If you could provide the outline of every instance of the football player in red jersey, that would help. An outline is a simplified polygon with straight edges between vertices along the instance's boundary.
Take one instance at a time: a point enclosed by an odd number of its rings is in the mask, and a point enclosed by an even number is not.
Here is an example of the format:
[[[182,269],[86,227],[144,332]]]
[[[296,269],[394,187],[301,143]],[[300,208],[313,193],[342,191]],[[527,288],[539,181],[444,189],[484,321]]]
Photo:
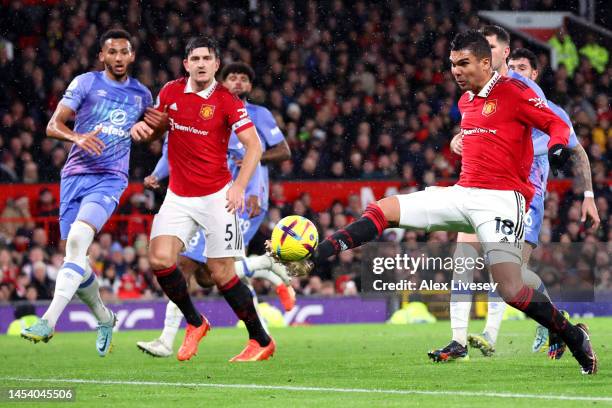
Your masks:
[[[156,106],[157,112],[150,110],[145,114],[145,120],[136,124],[131,131],[136,138],[147,139],[158,137],[168,130],[168,156],[170,171],[170,181],[165,200],[153,222],[149,252],[150,263],[160,285],[169,299],[177,305],[188,322],[185,338],[177,354],[179,361],[187,360],[197,353],[198,344],[210,328],[208,321],[195,308],[188,294],[186,282],[176,264],[178,256],[198,228],[206,230],[206,247],[207,267],[215,283],[239,319],[243,320],[249,333],[249,343],[235,361],[252,361],[266,359],[273,354],[276,345],[262,326],[249,289],[235,274],[234,259],[245,256],[237,215],[244,207],[245,189],[261,157],[262,150],[259,138],[242,101],[214,79],[220,64],[220,52],[216,41],[207,37],[191,38],[186,47],[184,63],[188,76],[167,83],[160,91]],[[227,166],[228,140],[233,130],[246,150],[239,174],[233,182]]]
[[[532,199],[534,189],[528,177],[533,158],[531,131],[533,126],[551,135],[548,145],[550,166],[557,169],[567,160],[568,152],[566,146],[569,136],[569,127],[527,86],[515,79],[502,77],[491,69],[491,49],[485,37],[477,31],[470,30],[455,37],[451,45],[450,59],[455,80],[464,92],[459,102],[462,117],[461,128],[464,135],[462,171],[457,185],[445,188],[435,187],[410,194],[391,196],[369,205],[361,218],[335,233],[320,244],[313,257],[315,267],[321,260],[376,239],[388,225],[430,231],[440,230],[476,233],[489,259],[490,271],[499,293],[505,301],[563,338],[581,367],[582,374],[594,374],[597,370],[597,360],[591,344],[587,327],[583,324],[572,325],[544,295],[526,286],[521,278],[522,248],[524,241],[524,224],[525,204]],[[302,266],[301,272],[309,269]]]

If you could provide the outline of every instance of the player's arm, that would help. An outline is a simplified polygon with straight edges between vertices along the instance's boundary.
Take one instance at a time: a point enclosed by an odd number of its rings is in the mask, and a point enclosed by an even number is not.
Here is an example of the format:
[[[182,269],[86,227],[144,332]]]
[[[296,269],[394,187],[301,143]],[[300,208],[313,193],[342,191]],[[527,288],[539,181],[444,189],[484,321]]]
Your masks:
[[[156,102],[154,107],[147,107],[144,114],[143,120],[136,123],[130,131],[132,138],[136,141],[150,142],[151,141],[160,139],[168,131],[169,123],[169,117],[167,112],[168,106],[166,99],[166,85],[160,91],[157,97]]]
[[[592,220],[592,230],[597,229],[600,223],[600,218],[595,203],[592,185],[591,173],[591,169],[587,153],[579,142],[573,128],[571,120],[568,114],[560,107],[549,101],[549,106],[553,112],[557,114],[570,128],[570,134],[567,147],[570,149],[576,177],[576,183],[580,190],[584,192],[584,197],[582,205],[582,214],[581,221],[584,222],[588,219]]]
[[[590,163],[586,152],[582,146],[579,143],[571,149],[571,157],[573,161],[579,188],[584,192],[584,197],[582,205],[582,212],[581,221],[585,222],[589,217],[592,221],[591,229],[595,230],[599,227],[600,219],[594,198],[592,183]]]
[[[539,129],[547,133],[550,137],[548,145],[549,152],[548,153],[549,162],[554,174],[562,167],[569,157],[570,153],[566,146],[569,140],[570,130],[569,126],[547,106],[546,100],[541,98],[531,88],[526,88],[519,92],[518,108],[517,109],[519,120],[527,126]]]
[[[100,155],[106,145],[97,137],[103,128],[100,126],[88,133],[82,134],[78,133],[69,128],[66,124],[74,114],[74,111],[66,105],[59,103],[46,128],[46,133],[48,137],[54,138],[63,141],[69,141],[74,143],[89,154]]]
[[[262,154],[262,149],[260,141],[254,126],[250,126],[236,132],[236,135],[245,148],[245,154],[238,174],[233,184],[228,191],[227,196],[228,202],[226,207],[232,212],[239,212],[243,210],[244,206],[244,198],[246,188],[256,168],[260,161]]]
[[[245,192],[246,202],[246,209],[248,212],[249,218],[257,217],[261,212],[260,192],[262,191],[263,185],[263,180],[261,174],[261,164],[257,164],[255,171],[248,184]]]
[[[272,146],[263,153],[261,160],[262,163],[277,163],[291,158],[291,152],[288,144],[274,117],[270,111],[264,108],[260,112],[258,119],[261,119],[258,123],[258,130],[265,141],[267,146]]]
[[[145,177],[144,181],[144,185],[146,188],[155,189],[159,188],[160,186],[159,182],[169,176],[169,169],[167,147],[167,132],[165,137],[162,151],[162,155],[158,161],[151,175]]]
[[[274,163],[281,162],[287,160],[291,158],[291,152],[287,142],[284,138],[281,142],[266,150],[262,155],[261,159],[262,163]]]
[[[451,151],[458,155],[462,155],[462,144],[463,134],[461,131],[452,137],[450,144]]]

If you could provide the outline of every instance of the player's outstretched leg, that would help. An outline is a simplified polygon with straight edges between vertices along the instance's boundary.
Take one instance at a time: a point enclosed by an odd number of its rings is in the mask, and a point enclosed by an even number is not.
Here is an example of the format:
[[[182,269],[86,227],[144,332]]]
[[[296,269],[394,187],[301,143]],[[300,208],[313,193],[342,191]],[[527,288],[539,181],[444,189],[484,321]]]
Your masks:
[[[165,315],[164,327],[160,337],[148,342],[141,341],[137,342],[137,347],[145,353],[155,357],[170,357],[173,353],[174,342],[180,326],[183,316],[179,308],[171,301],[167,303]]]
[[[53,336],[55,326],[59,317],[74,295],[83,281],[86,267],[86,253],[94,237],[95,231],[89,224],[82,221],[74,221],[67,236],[65,261],[57,276],[54,296],[48,309],[39,321],[34,325],[22,331],[21,336],[26,339],[35,342],[43,341],[48,342]]]
[[[98,321],[97,332],[96,347],[98,354],[102,357],[106,356],[112,348],[113,329],[117,320],[115,314],[103,304],[99,292],[99,284],[95,274],[91,268],[88,257],[86,263],[86,273],[84,277],[84,281],[76,292],[78,297],[88,306]]]

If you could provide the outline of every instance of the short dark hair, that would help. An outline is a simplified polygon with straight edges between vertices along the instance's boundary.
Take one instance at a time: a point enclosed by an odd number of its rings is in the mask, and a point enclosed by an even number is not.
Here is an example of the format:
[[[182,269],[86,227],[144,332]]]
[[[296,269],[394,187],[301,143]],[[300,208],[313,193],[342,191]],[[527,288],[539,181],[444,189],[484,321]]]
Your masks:
[[[208,48],[210,53],[215,55],[216,58],[220,58],[220,50],[219,45],[217,41],[210,37],[204,36],[200,36],[196,37],[193,37],[189,39],[185,48],[185,58],[187,58],[195,49],[200,48]]]
[[[482,28],[481,32],[485,37],[490,36],[496,36],[499,41],[509,45],[510,42],[510,36],[507,30],[506,30],[500,26],[496,25],[487,25]]]
[[[525,48],[516,48],[510,53],[509,59],[512,60],[524,58],[528,60],[530,65],[532,69],[538,69],[538,64],[536,55],[532,51]]]
[[[116,29],[110,29],[101,35],[99,43],[100,45],[101,50],[108,39],[126,39],[131,45],[131,36],[126,30],[122,29],[114,28]]]
[[[253,83],[255,77],[255,73],[251,67],[245,63],[241,62],[235,62],[227,65],[222,69],[221,74],[222,81],[225,81],[230,74],[242,74],[246,75],[251,83]]]
[[[487,58],[491,59],[491,51],[490,46],[485,37],[482,33],[476,30],[469,30],[458,34],[457,34],[451,42],[451,51],[469,50],[479,59]]]

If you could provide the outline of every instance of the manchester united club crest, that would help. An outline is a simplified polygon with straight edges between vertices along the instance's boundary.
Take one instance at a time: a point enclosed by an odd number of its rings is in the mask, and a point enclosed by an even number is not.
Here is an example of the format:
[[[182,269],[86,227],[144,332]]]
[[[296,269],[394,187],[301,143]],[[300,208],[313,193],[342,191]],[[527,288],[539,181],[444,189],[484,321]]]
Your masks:
[[[497,100],[489,100],[484,103],[484,105],[482,111],[482,115],[487,116],[489,116],[495,113],[496,111]]]
[[[203,104],[201,108],[199,113],[202,119],[207,120],[211,119],[213,117],[215,108],[213,105],[211,105]]]

